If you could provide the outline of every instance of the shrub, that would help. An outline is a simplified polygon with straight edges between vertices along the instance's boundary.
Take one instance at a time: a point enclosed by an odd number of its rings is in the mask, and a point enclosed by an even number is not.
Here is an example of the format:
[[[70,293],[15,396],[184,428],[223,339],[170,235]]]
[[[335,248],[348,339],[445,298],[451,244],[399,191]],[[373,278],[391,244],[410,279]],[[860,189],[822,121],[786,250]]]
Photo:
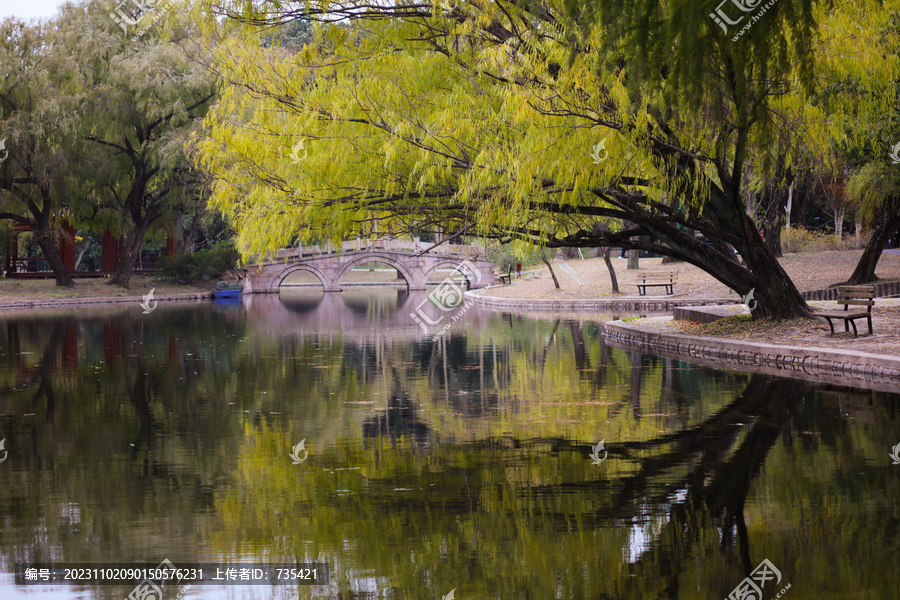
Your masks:
[[[172,256],[163,257],[160,261],[157,274],[176,283],[191,283],[206,278],[213,278],[218,277],[227,271],[236,267],[240,254],[229,242],[221,242],[211,248],[199,250],[193,253],[183,253]]]
[[[839,251],[864,247],[868,241],[869,234],[861,235],[858,242],[855,235],[844,235],[842,240],[837,240],[831,232],[810,231],[801,227],[793,226],[789,229],[782,230],[781,239],[783,253],[808,252]]]

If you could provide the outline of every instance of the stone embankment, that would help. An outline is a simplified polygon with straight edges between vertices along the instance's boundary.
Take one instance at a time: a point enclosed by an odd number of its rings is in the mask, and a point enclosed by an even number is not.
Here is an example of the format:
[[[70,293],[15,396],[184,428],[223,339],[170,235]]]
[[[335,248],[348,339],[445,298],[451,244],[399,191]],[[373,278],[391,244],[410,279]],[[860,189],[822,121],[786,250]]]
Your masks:
[[[618,321],[604,323],[604,336],[612,345],[645,350],[667,357],[719,368],[750,371],[840,385],[852,385],[895,392],[900,388],[900,357],[840,349],[818,348],[756,342],[714,337],[687,336],[663,332],[652,328],[652,321],[640,326]]]
[[[55,308],[67,306],[97,304],[124,303],[135,303],[139,304],[144,301],[143,296],[111,296],[106,297],[61,298],[57,299],[24,300],[0,301],[0,310],[22,308]],[[153,300],[161,302],[170,301],[203,300],[209,300],[213,298],[212,291],[203,293],[185,293],[154,296]]]

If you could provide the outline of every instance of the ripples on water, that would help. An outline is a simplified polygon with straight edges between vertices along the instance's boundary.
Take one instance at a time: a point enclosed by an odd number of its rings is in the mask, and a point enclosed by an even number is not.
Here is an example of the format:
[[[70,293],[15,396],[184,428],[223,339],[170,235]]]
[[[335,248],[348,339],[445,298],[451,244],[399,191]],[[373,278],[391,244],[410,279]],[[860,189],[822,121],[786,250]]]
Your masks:
[[[453,589],[455,599],[724,598],[765,558],[781,572],[782,583],[766,582],[765,599],[790,582],[785,598],[900,598],[900,470],[887,455],[900,438],[897,394],[718,370],[606,346],[598,323],[613,315],[533,316],[469,309],[442,337],[424,334],[409,315],[425,296],[369,292],[246,297],[243,304],[162,304],[147,316],[136,306],[4,314],[0,319],[0,433],[9,456],[0,465],[1,598],[125,598],[132,586],[23,586],[12,582],[15,562],[103,563],[320,562],[329,564],[331,581],[326,587],[192,587],[183,598],[443,598]],[[303,439],[308,458],[294,465],[289,453]],[[600,462],[589,457],[599,441],[605,440]],[[179,590],[170,586],[163,598],[174,599]]]

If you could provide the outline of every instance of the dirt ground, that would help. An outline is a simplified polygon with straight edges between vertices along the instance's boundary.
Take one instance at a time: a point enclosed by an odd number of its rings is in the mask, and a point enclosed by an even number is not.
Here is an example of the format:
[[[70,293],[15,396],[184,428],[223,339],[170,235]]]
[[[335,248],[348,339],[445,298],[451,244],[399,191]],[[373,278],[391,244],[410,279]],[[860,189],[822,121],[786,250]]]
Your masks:
[[[729,318],[708,324],[684,321],[634,320],[629,323],[681,334],[739,339],[770,343],[825,348],[844,348],[851,350],[900,356],[900,299],[876,299],[873,315],[874,335],[868,336],[865,320],[857,320],[857,326],[864,335],[854,338],[851,333],[843,333],[843,323],[836,323],[836,333],[832,336],[826,320],[819,318],[774,322],[766,320],[752,321],[749,316]],[[534,298],[549,299],[618,297],[612,292],[608,272],[602,259],[575,260],[564,261],[574,272],[581,285],[554,262],[554,268],[562,289],[556,290],[546,266],[527,273],[510,285],[492,289],[489,295],[513,298]],[[640,272],[676,272],[675,294],[680,297],[737,298],[737,294],[696,267],[681,262],[663,266],[660,259],[641,259],[639,271],[626,271],[626,259],[613,258],[622,298],[637,296],[636,284]],[[787,254],[780,262],[801,291],[822,289],[847,279],[855,267],[862,251]],[[900,254],[884,253],[875,274],[883,281],[900,279]],[[837,306],[834,301],[809,302],[813,310],[832,310]],[[664,293],[662,288],[650,288],[648,295]]]
[[[215,289],[215,280],[204,281],[194,285],[180,285],[168,283],[151,277],[134,275],[131,279],[130,289],[108,285],[107,280],[102,278],[78,278],[74,287],[68,288],[55,287],[55,279],[16,279],[0,278],[0,309],[5,302],[26,300],[47,301],[56,299],[141,296],[153,289],[156,297],[169,294],[198,293],[209,292]]]
[[[573,259],[551,262],[562,289],[556,290],[546,267],[542,266],[533,272],[524,272],[520,280],[513,273],[513,284],[491,290],[491,296],[514,298],[543,298],[554,299],[577,298],[596,298],[612,296],[609,274],[601,258],[586,259]],[[627,271],[626,267],[627,259],[612,258],[620,291],[624,296],[638,296],[636,284],[639,274],[646,272],[676,272],[675,293],[680,296],[715,298],[736,298],[737,294],[698,268],[686,263],[661,264],[661,258],[640,259],[640,270]],[[862,251],[831,252],[787,254],[780,262],[800,291],[822,289],[849,278],[858,261]],[[890,254],[886,252],[881,257],[876,273],[883,280],[900,279],[900,254]],[[581,285],[573,277],[556,266],[564,261],[574,272]],[[651,288],[647,294],[663,294],[663,288]]]

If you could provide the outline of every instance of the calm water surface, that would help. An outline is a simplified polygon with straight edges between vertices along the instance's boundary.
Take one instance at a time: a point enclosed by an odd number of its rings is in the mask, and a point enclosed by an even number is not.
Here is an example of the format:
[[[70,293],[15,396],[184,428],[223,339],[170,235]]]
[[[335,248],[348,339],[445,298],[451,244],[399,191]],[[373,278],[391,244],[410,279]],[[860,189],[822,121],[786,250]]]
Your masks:
[[[599,324],[611,315],[539,318],[470,308],[441,338],[425,335],[409,316],[422,296],[369,292],[248,297],[243,304],[163,303],[146,316],[137,305],[0,315],[0,434],[8,454],[0,465],[0,598],[124,599],[133,585],[75,586],[17,585],[12,574],[17,562],[93,563],[306,562],[327,563],[331,581],[325,586],[193,586],[182,598],[376,598],[437,600],[454,591],[454,599],[725,599],[764,558],[779,571],[780,581],[764,581],[762,598],[803,599],[900,599],[900,465],[893,465],[888,453],[900,440],[900,395],[886,391],[869,391],[714,369],[605,346]],[[307,458],[295,465],[289,454],[303,440]],[[173,600],[183,589],[169,585],[162,598]]]

